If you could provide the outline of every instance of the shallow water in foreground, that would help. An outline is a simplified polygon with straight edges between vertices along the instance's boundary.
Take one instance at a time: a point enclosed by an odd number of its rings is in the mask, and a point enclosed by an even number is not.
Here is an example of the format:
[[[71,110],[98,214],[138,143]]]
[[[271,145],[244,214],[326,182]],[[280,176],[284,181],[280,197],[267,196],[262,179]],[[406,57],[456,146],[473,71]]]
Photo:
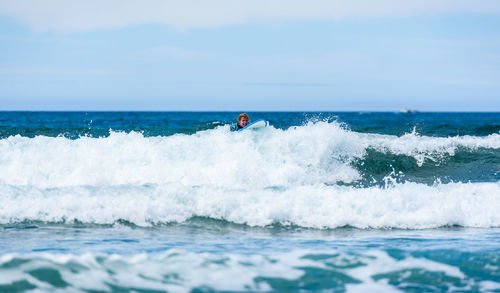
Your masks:
[[[202,218],[198,218],[183,223],[144,228],[127,225],[102,226],[77,224],[73,225],[21,224],[2,226],[0,273],[2,277],[1,292],[38,288],[44,291],[73,289],[85,292],[106,291],[163,291],[184,292],[192,290],[209,291],[272,291],[327,290],[338,292],[390,292],[395,290],[436,292],[451,291],[471,292],[484,291],[495,292],[500,290],[500,229],[477,229],[454,227],[423,230],[391,230],[343,228],[328,230],[305,229],[298,227],[251,227]]]

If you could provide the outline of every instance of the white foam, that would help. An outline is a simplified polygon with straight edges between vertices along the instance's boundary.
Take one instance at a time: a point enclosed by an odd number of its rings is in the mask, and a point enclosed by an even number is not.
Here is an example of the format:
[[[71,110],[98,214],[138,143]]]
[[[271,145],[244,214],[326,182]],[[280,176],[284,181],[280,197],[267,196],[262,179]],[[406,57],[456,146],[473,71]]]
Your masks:
[[[418,258],[408,257],[401,260],[397,260],[391,257],[387,253],[380,251],[368,251],[366,255],[363,255],[363,262],[367,265],[347,270],[349,275],[361,281],[359,284],[347,284],[346,286],[347,292],[401,292],[388,283],[387,280],[383,278],[379,280],[374,280],[372,276],[379,274],[383,274],[413,269],[421,269],[428,272],[441,272],[448,276],[460,279],[464,279],[467,277],[458,269],[460,268],[422,258]]]
[[[217,255],[206,253],[197,254],[179,250],[171,250],[165,253],[157,255],[142,254],[129,256],[113,255],[94,255],[89,253],[82,255],[39,254],[24,256],[12,255],[17,258],[30,260],[14,270],[2,272],[0,276],[11,276],[2,284],[6,284],[27,279],[43,290],[55,289],[48,284],[38,281],[25,272],[37,268],[51,268],[57,270],[65,281],[70,284],[72,290],[109,290],[108,284],[128,288],[135,288],[155,290],[166,290],[170,292],[187,292],[191,289],[204,287],[220,291],[271,291],[268,284],[255,282],[256,277],[274,277],[292,280],[300,277],[304,273],[296,267],[315,266],[320,265],[309,260],[299,258],[302,254],[298,252],[283,254],[276,254],[271,257],[263,255]],[[74,269],[68,269],[65,265],[72,262]],[[101,261],[95,261],[99,257]]]
[[[395,154],[413,156],[417,161],[417,163],[420,167],[427,158],[433,161],[445,155],[449,155],[453,156],[458,147],[462,147],[471,150],[476,150],[479,148],[500,149],[500,134],[494,134],[484,137],[466,136],[444,137],[436,137],[422,136],[414,131],[399,137],[389,135],[367,134],[359,134],[363,144],[367,147],[371,147],[379,151],[388,152]]]
[[[1,184],[2,204],[0,208],[0,223],[9,223],[30,220],[54,222],[78,220],[87,223],[110,224],[122,219],[145,227],[154,223],[181,222],[195,216],[207,217],[256,226],[263,226],[275,223],[288,224],[317,228],[334,228],[348,225],[361,228],[398,228],[419,229],[455,225],[470,227],[500,227],[500,185],[496,183],[453,183],[434,186],[412,183],[405,183],[389,188],[357,188],[319,185],[315,186],[301,186],[284,190],[262,189],[249,189],[241,190],[206,187],[187,187],[179,184],[135,186],[95,187],[76,187],[41,189],[30,187],[15,187]]]
[[[2,197],[0,208],[0,224],[29,220],[56,222],[77,220],[89,223],[114,223],[121,219],[140,225],[186,220],[194,216],[208,217],[256,226],[268,225],[276,222],[318,228],[333,228],[347,225],[363,228],[395,227],[416,229],[452,225],[476,227],[500,227],[500,188],[498,183],[455,183],[432,186],[413,183],[397,184],[391,188],[354,188],[335,185],[339,181],[352,182],[360,179],[360,174],[350,164],[358,158],[362,158],[370,148],[385,152],[414,156],[419,161],[447,154],[452,156],[456,148],[500,148],[500,135],[495,134],[485,137],[472,137],[468,136],[444,138],[422,137],[414,133],[401,136],[356,133],[342,128],[336,123],[317,122],[284,130],[269,127],[258,132],[234,133],[226,126],[190,135],[179,134],[166,137],[145,137],[138,132],[124,133],[112,132],[109,137],[99,138],[83,137],[75,140],[38,136],[34,138],[15,136],[0,140],[0,193]]]
[[[445,281],[437,286],[448,286],[450,290],[465,290],[476,285],[481,290],[493,290],[499,288],[499,282],[477,280],[472,276],[468,276],[458,267],[424,258],[407,257],[397,260],[381,250],[370,250],[359,253],[348,253],[340,251],[323,251],[297,250],[269,255],[253,255],[226,253],[222,254],[196,253],[173,249],[160,254],[117,255],[95,254],[87,253],[82,255],[60,254],[44,254],[10,255],[10,259],[22,259],[18,266],[4,268],[0,273],[0,284],[8,284],[18,281],[27,280],[31,283],[37,285],[39,291],[50,291],[56,289],[49,284],[36,279],[27,273],[31,270],[41,268],[45,269],[49,268],[59,272],[63,280],[69,284],[65,291],[110,290],[110,285],[143,290],[166,290],[170,292],[188,292],[196,287],[219,291],[267,291],[277,290],[264,280],[272,277],[290,281],[297,287],[306,285],[300,279],[312,269],[317,269],[333,272],[350,277],[359,282],[339,284],[338,290],[344,286],[348,292],[398,292],[398,287],[388,283],[387,278],[375,278],[383,274],[399,274],[399,285],[408,285],[404,279],[410,277],[410,271],[415,269],[424,272],[441,273],[449,277],[461,280],[469,287],[454,288],[452,283]],[[313,271],[307,280],[311,280],[310,286],[321,285],[321,281],[325,281],[320,274],[316,276]],[[320,259],[315,259],[314,255],[322,255]],[[333,288],[315,288],[319,290]],[[6,263],[0,260],[0,265]]]
[[[415,157],[420,164],[427,158],[434,159],[445,154],[453,155],[457,147],[476,148],[500,148],[500,135],[495,134],[485,137],[466,136],[445,138],[423,137],[413,133],[399,137],[387,135],[355,133],[344,129],[337,124],[321,122],[293,128],[284,131],[270,127],[260,132],[236,133],[230,132],[227,126],[190,135],[179,134],[166,137],[145,137],[138,132],[124,133],[112,132],[109,137],[101,138],[83,137],[75,140],[38,136],[34,138],[14,136],[0,140],[0,183],[12,185],[26,185],[44,188],[89,185],[98,186],[128,184],[139,185],[150,183],[164,184],[173,182],[188,185],[204,185],[236,188],[317,184],[321,183],[352,182],[360,179],[360,173],[349,164],[354,160],[363,157],[369,148]]]

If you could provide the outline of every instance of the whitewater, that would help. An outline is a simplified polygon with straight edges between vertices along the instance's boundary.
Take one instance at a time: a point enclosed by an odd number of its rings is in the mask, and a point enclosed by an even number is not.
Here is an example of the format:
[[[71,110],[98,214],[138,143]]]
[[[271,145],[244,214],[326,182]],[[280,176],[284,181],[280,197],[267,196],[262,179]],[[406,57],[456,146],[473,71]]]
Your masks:
[[[0,112],[0,292],[52,291],[91,292],[224,292],[338,291],[343,292],[407,292],[417,291],[448,292],[496,292],[500,287],[500,117],[493,114],[447,114],[345,113],[324,115],[305,113],[249,113],[252,118],[268,118],[273,126],[261,130],[239,133],[230,131],[229,124],[235,113],[88,113]]]
[[[198,216],[257,226],[277,224],[319,228],[333,228],[347,226],[362,228],[403,228],[416,229],[458,225],[466,227],[500,227],[500,184],[496,182],[480,183],[460,182],[427,184],[410,181],[399,183],[388,174],[383,185],[359,188],[354,185],[362,176],[351,162],[364,159],[369,149],[384,153],[413,157],[417,168],[427,160],[434,162],[454,155],[459,148],[473,152],[479,149],[500,149],[500,135],[494,134],[484,137],[462,136],[442,138],[420,136],[414,132],[401,136],[355,133],[337,123],[317,122],[284,130],[272,128],[243,134],[230,132],[227,126],[190,134],[178,134],[170,136],[147,137],[137,132],[111,132],[110,136],[97,138],[83,137],[74,140],[63,137],[37,136],[33,138],[13,136],[0,140],[0,190],[3,196],[3,204],[0,210],[0,224],[28,221],[59,222],[77,221],[100,224],[111,224],[123,220],[142,226],[183,221]]]

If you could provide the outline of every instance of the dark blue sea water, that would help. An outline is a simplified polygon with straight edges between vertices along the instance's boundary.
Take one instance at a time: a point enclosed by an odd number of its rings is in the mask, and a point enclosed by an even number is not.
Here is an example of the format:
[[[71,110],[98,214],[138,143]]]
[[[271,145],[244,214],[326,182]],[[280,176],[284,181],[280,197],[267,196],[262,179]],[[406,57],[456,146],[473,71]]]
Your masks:
[[[0,112],[0,292],[38,291],[107,292],[297,292],[302,291],[359,292],[500,292],[500,113],[336,113],[266,112],[248,113],[252,120],[269,119],[270,127],[238,133],[228,129],[239,113],[223,112]]]

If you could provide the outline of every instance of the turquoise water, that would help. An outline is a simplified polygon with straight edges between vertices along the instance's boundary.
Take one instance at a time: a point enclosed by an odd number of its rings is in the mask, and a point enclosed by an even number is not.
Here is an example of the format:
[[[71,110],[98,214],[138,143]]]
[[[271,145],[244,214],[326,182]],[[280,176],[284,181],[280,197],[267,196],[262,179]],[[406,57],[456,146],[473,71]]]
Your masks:
[[[241,291],[422,292],[500,292],[500,113],[249,113],[253,120],[264,118],[270,121],[271,127],[246,133],[229,132],[229,125],[239,113],[147,112],[0,112],[0,230],[0,292],[38,291],[115,292],[237,292]]]

